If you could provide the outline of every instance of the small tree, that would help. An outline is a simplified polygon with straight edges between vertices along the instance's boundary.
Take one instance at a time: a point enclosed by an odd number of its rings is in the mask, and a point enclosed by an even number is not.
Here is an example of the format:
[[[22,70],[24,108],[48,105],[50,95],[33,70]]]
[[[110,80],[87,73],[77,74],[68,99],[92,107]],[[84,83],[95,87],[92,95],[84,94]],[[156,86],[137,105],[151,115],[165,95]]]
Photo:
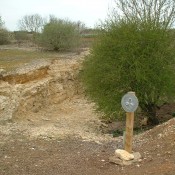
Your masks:
[[[174,40],[174,36],[171,31],[171,25],[173,24],[175,15],[175,2],[170,0],[116,0],[117,10],[112,13],[110,18],[105,21],[101,26],[101,31],[98,38],[88,59],[85,61],[84,66],[83,79],[87,88],[87,90],[91,96],[98,105],[100,110],[104,111],[107,115],[116,117],[117,115],[115,111],[120,111],[121,107],[120,101],[124,94],[129,91],[135,91],[139,99],[139,105],[149,118],[149,121],[153,124],[158,124],[158,119],[156,115],[156,107],[165,101],[169,101],[172,94],[173,94],[175,85],[175,73],[174,69],[175,59],[175,53],[174,49],[175,45]]]
[[[0,45],[8,44],[9,42],[9,34],[7,30],[5,29],[0,29]]]
[[[4,22],[2,19],[1,15],[0,18],[0,28],[3,28],[5,23]]]
[[[50,22],[44,26],[44,28],[43,32],[41,36],[41,41],[43,46],[50,49],[57,50],[65,50],[75,48],[78,46],[79,40],[79,31],[77,30],[77,26],[72,22],[68,20],[64,20],[58,19],[54,17],[51,17]]]

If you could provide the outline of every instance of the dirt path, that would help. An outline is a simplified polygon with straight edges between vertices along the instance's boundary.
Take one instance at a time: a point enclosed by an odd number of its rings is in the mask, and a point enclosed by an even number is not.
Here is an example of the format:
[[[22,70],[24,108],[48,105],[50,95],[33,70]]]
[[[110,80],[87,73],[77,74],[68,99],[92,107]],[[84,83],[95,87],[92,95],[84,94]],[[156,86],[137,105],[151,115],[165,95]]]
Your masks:
[[[140,151],[144,157],[142,161],[136,164],[130,166],[124,167],[119,166],[109,163],[108,158],[121,143],[120,141],[105,141],[100,144],[92,141],[87,141],[80,139],[69,137],[63,139],[55,138],[41,138],[30,140],[21,133],[19,132],[15,132],[5,141],[7,143],[1,144],[0,153],[0,174],[3,175],[44,175],[88,175],[95,174],[100,175],[138,175],[142,174],[147,175],[174,175],[175,169],[175,155],[173,139],[174,139],[174,135],[170,136],[167,142],[163,143],[165,139],[157,141],[153,141],[151,138],[149,142],[144,141],[140,148],[139,143],[138,145],[139,139],[136,140],[135,146],[135,150]],[[140,137],[140,144],[142,141],[143,137]],[[173,145],[169,144],[173,142]],[[161,143],[163,145],[158,145]]]
[[[111,137],[107,135],[102,135],[100,131],[101,124],[100,117],[94,110],[94,104],[87,101],[82,93],[77,77],[82,62],[85,56],[89,54],[89,50],[86,50],[80,54],[68,53],[70,54],[59,55],[60,58],[47,62],[41,61],[36,63],[36,61],[21,67],[16,70],[18,77],[14,74],[9,73],[13,80],[14,85],[9,84],[9,78],[3,79],[2,83],[6,83],[1,89],[3,90],[7,88],[7,84],[13,89],[13,87],[18,87],[10,93],[15,95],[15,97],[12,96],[8,106],[6,110],[8,110],[11,103],[18,104],[16,108],[13,109],[12,114],[12,122],[1,126],[0,131],[3,134],[11,134],[15,131],[19,131],[29,138],[32,139],[52,137],[53,138],[64,138],[72,136],[74,138],[80,138],[84,140],[93,140],[97,141],[111,139]],[[44,66],[45,73],[41,72],[41,66]],[[23,82],[15,80],[24,78]],[[9,92],[5,91],[4,96],[8,94],[10,91]],[[35,73],[37,69],[39,73]]]
[[[142,174],[147,175],[175,175],[175,118],[166,123],[135,137],[134,142],[134,150],[140,152],[143,156],[142,161],[131,166],[123,167],[108,162],[109,157],[114,154],[115,149],[122,148],[122,138],[120,137],[114,139],[109,135],[104,135],[100,133],[100,122],[97,115],[93,110],[93,104],[88,102],[81,96],[77,96],[70,100],[66,100],[62,104],[49,106],[35,115],[28,114],[23,121],[17,121],[10,123],[1,123],[0,128],[0,174],[3,175],[49,175],[88,175],[92,174],[103,175],[138,175]]]
[[[16,130],[22,133],[31,139],[42,138],[66,138],[71,136],[74,138],[80,138],[84,140],[91,140],[95,141],[106,140],[111,139],[111,136],[106,135],[102,135],[100,131],[101,121],[99,120],[99,116],[95,113],[93,107],[95,105],[89,102],[82,96],[76,96],[72,99],[67,99],[62,103],[49,106],[45,109],[42,110],[37,113],[30,113],[26,114],[25,119],[24,117],[20,120],[16,120],[11,123],[7,123],[7,124],[0,127],[0,132],[4,134],[12,134]]]

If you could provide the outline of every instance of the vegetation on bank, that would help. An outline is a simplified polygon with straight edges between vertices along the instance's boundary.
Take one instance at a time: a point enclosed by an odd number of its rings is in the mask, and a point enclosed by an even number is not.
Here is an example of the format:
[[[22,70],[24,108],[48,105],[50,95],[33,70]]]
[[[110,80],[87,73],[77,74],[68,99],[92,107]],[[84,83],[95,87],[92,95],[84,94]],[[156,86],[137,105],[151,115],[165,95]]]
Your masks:
[[[95,29],[88,29],[84,26],[86,25],[80,21],[74,22],[67,19],[61,19],[56,17],[52,15],[50,15],[49,20],[47,20],[38,14],[34,14],[32,15],[26,15],[21,18],[18,22],[19,31],[10,32],[5,28],[5,24],[0,15],[0,45],[4,45],[10,43],[10,42],[15,43],[17,43],[19,47],[20,45],[28,43],[33,44],[33,46],[36,46],[44,48],[45,50],[66,51],[75,51],[79,49],[80,47],[84,46],[88,46],[93,42],[90,40],[87,42],[87,37],[86,32],[88,32],[88,40],[90,36],[93,40],[94,34]]]
[[[56,51],[65,50],[71,50],[77,48],[79,45],[80,34],[76,24],[68,20],[62,20],[55,18],[51,18],[49,23],[45,25],[43,31],[40,36],[39,40],[42,46],[52,50],[58,50]]]

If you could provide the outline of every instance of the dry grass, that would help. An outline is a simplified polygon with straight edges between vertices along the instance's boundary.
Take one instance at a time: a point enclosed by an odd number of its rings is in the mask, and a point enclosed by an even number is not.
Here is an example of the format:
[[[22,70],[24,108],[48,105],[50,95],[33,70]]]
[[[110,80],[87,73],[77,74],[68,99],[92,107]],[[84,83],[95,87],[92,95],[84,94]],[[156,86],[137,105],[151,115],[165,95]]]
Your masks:
[[[33,51],[19,50],[15,49],[13,50],[9,49],[11,50],[0,50],[0,68],[2,68],[8,71],[20,66],[23,64],[27,63],[33,60],[42,59],[50,59],[59,58],[59,53],[53,52],[49,52]]]

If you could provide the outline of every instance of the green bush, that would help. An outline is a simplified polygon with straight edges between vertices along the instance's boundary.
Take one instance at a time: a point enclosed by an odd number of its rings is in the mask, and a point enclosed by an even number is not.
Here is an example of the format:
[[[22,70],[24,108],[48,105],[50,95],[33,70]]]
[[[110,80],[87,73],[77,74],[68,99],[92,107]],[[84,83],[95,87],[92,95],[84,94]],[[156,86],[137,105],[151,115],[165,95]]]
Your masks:
[[[16,31],[15,30],[14,35],[15,38],[18,42],[23,41],[29,40],[28,32],[24,31]]]
[[[75,24],[74,23],[67,20],[52,19],[49,23],[44,26],[44,28],[43,32],[41,36],[41,40],[40,41],[43,46],[49,49],[58,50],[58,51],[62,50],[66,50],[73,49],[77,47],[78,47],[79,41],[79,33]]]
[[[4,28],[0,28],[0,45],[8,44],[10,42],[9,39],[9,32],[5,29]]]
[[[22,43],[27,43],[25,42],[30,41],[30,39],[29,35],[27,31],[15,31],[14,34],[14,38],[17,42],[18,44],[18,46]]]
[[[5,28],[4,26],[5,22],[3,21],[1,15],[0,17],[0,45],[8,44],[9,42],[9,33]]]
[[[121,104],[120,104],[122,96],[129,91],[135,91],[139,101],[140,108],[144,111],[149,118],[148,120],[154,124],[158,124],[158,120],[156,116],[156,107],[165,101],[170,101],[170,98],[174,92],[175,82],[175,74],[174,70],[175,60],[175,53],[174,49],[175,45],[174,40],[174,36],[166,22],[156,22],[148,15],[149,18],[142,19],[136,15],[132,14],[128,14],[127,16],[114,16],[103,23],[97,41],[94,45],[91,53],[85,61],[82,73],[82,79],[85,85],[87,92],[90,96],[98,105],[98,109],[104,112],[107,118],[118,118],[121,111]]]

